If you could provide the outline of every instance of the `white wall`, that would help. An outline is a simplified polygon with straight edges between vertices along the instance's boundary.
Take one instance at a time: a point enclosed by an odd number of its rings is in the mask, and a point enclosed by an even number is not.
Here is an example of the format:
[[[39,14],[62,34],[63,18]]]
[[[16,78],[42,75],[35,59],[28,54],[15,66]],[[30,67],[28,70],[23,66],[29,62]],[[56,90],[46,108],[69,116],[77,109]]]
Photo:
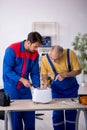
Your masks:
[[[75,36],[76,34],[77,36],[78,32],[85,33],[87,32],[87,0],[0,0],[0,86],[4,85],[3,84],[2,79],[2,67],[3,57],[5,49],[10,43],[22,40],[26,38],[28,33],[31,31],[32,31],[32,22],[55,22],[53,21],[58,22],[58,44],[61,44],[62,46],[72,48],[72,46],[71,46]]]

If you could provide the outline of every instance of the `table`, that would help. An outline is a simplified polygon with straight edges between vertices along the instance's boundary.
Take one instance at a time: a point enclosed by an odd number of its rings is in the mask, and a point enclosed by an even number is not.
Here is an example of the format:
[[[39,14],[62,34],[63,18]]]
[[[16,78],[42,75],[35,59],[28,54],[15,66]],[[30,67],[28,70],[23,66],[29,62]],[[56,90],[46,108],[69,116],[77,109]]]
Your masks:
[[[38,104],[33,102],[32,100],[14,100],[11,104],[10,106],[6,107],[1,107],[0,105],[0,111],[3,111],[4,109],[5,113],[5,128],[3,129],[8,130],[8,113],[12,111],[30,111],[34,110],[35,111],[50,110],[64,110],[77,109],[78,111],[76,122],[77,122],[76,125],[76,130],[78,130],[78,122],[80,110],[84,110],[83,111],[87,110],[87,105],[83,105],[79,103],[77,99],[73,99],[75,100],[73,101],[69,98],[67,99],[57,99],[53,100],[49,103],[45,104],[38,103]]]

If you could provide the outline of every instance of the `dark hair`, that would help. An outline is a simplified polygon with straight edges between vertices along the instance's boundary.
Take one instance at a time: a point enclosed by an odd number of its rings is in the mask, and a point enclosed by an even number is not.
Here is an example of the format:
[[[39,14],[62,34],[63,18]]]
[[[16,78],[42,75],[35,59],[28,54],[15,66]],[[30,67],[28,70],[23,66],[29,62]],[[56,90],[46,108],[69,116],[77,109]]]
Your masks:
[[[32,43],[39,42],[41,45],[42,43],[42,35],[41,37],[40,33],[36,32],[32,32],[28,34],[27,41],[28,39],[31,43],[32,45]]]

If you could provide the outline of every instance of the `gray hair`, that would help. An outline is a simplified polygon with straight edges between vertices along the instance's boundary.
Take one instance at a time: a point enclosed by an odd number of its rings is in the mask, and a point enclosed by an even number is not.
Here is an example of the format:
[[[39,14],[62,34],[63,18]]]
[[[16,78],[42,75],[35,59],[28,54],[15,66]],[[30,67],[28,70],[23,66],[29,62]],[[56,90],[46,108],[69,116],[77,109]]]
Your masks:
[[[54,45],[53,47],[52,45],[51,51],[55,51],[55,53],[63,53],[63,47],[62,47],[58,45]]]

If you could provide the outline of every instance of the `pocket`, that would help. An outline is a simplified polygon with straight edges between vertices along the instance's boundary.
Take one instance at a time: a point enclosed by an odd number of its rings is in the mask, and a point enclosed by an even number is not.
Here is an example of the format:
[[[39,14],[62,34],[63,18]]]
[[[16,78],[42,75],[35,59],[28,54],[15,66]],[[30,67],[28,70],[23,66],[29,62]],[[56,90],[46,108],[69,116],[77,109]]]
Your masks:
[[[75,77],[71,77],[69,78],[65,78],[65,79],[61,81],[57,80],[56,81],[54,80],[52,81],[51,86],[53,88],[61,90],[65,90],[69,88],[73,89],[71,88],[76,87],[78,87],[79,86],[77,81]]]

